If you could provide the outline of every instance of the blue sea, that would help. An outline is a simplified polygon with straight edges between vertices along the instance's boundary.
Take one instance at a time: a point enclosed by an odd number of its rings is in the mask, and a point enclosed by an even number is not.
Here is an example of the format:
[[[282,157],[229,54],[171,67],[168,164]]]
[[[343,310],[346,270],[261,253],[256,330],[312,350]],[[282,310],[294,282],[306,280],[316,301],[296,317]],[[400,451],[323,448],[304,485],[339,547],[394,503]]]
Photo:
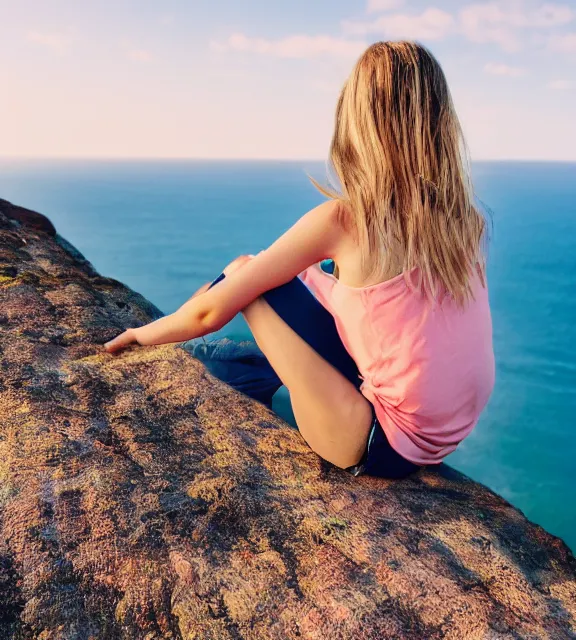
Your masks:
[[[489,282],[497,366],[496,390],[477,427],[447,462],[507,498],[531,519],[576,548],[576,164],[558,163],[483,162],[472,165],[476,194],[492,210],[493,232],[489,252]],[[118,279],[143,294],[167,314],[177,309],[199,286],[212,279],[238,254],[259,252],[323,198],[309,183],[306,174],[322,179],[325,165],[317,162],[244,161],[168,161],[0,160],[0,197],[47,214],[62,235],[74,244],[103,275]],[[239,316],[219,333],[246,338],[250,331]],[[278,393],[277,412],[293,423],[287,394]]]

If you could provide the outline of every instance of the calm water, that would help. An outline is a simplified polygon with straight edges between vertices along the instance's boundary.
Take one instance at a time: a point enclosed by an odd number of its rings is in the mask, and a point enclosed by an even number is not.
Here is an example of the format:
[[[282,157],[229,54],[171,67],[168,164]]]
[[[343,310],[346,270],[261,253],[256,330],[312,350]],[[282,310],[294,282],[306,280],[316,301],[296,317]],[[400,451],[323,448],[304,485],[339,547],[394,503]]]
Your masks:
[[[494,231],[490,251],[489,280],[497,364],[497,383],[493,397],[477,428],[447,462],[500,493],[525,512],[527,516],[576,547],[576,164],[530,163],[480,163],[473,166],[477,194],[493,211]],[[164,161],[135,162],[75,161],[1,161],[0,166],[0,197],[48,214],[61,234],[78,247],[102,274],[121,280],[147,297],[166,313],[172,312],[203,283],[212,279],[238,254],[259,252],[322,198],[306,180],[305,171],[322,178],[324,167],[318,163]],[[248,329],[239,317],[221,332],[237,337],[247,335]],[[286,393],[277,402],[278,411],[289,418]]]

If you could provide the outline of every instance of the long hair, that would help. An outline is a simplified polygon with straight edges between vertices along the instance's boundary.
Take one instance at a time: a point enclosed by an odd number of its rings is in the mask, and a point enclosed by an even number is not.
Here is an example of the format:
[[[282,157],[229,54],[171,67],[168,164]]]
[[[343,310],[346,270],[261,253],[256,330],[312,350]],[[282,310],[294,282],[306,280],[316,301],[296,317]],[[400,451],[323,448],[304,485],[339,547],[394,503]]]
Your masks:
[[[417,266],[419,290],[435,299],[443,288],[461,306],[473,296],[471,276],[477,269],[485,286],[485,258],[483,248],[486,238],[486,221],[474,204],[467,149],[444,74],[437,60],[423,45],[411,42],[378,42],[369,47],[361,56],[341,91],[336,108],[335,129],[330,149],[330,161],[340,183],[337,188],[323,187],[312,179],[313,183],[323,194],[340,201],[349,217],[360,248],[361,270],[367,279],[387,279],[404,272],[406,277]]]

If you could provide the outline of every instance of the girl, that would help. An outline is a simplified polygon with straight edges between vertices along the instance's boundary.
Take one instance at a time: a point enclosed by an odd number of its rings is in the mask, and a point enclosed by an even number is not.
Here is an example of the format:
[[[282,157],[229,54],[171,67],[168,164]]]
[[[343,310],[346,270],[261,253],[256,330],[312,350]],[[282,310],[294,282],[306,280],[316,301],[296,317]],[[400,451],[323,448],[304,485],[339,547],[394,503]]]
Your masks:
[[[405,477],[425,465],[437,465],[471,432],[488,400],[494,384],[494,357],[484,254],[486,222],[473,202],[462,133],[441,66],[427,49],[413,42],[380,42],[370,46],[358,60],[339,97],[330,157],[340,185],[336,192],[314,185],[331,199],[305,214],[293,227],[259,255],[238,257],[211,285],[205,285],[175,313],[139,328],[130,328],[105,346],[112,353],[133,342],[146,345],[184,341],[215,332],[241,311],[278,382],[288,388],[297,425],[305,441],[320,457],[356,475],[363,473],[394,478]],[[336,267],[333,273],[322,269],[320,263],[330,258]]]

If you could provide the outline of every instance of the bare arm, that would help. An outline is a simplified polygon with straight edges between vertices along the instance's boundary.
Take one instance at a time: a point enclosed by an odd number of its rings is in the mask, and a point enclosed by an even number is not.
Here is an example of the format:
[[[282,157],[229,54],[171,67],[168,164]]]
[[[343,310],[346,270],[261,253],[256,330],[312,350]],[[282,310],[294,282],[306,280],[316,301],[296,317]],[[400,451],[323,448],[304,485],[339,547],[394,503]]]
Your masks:
[[[245,263],[212,288],[192,297],[174,313],[139,328],[128,330],[104,346],[107,350],[113,352],[135,341],[142,345],[150,345],[184,341],[216,331],[224,326],[239,312],[263,293],[289,281],[311,265],[325,258],[334,256],[342,239],[343,233],[337,221],[337,202],[327,201],[305,214],[287,231],[268,248]]]

